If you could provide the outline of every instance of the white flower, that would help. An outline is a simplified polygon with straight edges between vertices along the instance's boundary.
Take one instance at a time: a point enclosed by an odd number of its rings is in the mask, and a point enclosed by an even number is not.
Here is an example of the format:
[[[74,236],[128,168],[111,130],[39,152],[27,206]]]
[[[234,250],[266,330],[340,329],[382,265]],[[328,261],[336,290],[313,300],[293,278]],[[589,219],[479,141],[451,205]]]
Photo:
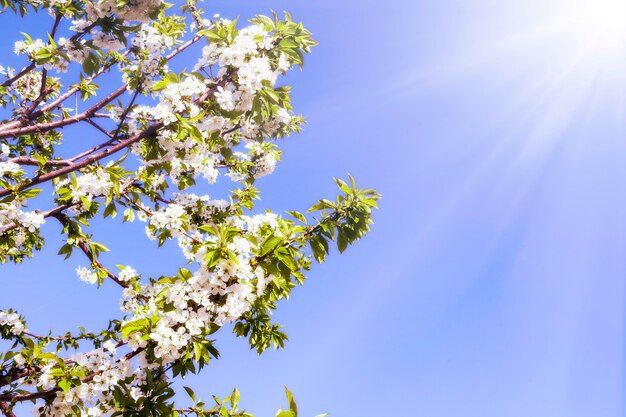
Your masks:
[[[104,349],[112,353],[115,353],[117,348],[116,347],[116,343],[111,340],[108,340],[102,345]]]
[[[45,219],[43,215],[39,213],[35,212],[23,212],[19,215],[18,220],[20,224],[31,232],[33,232],[39,228],[44,222],[45,224]]]
[[[233,92],[228,89],[223,89],[225,87],[219,86],[217,90],[214,94],[220,107],[225,110],[230,111],[234,110],[235,106],[235,103],[233,99]]]
[[[103,411],[98,407],[92,407],[87,410],[87,412],[88,416],[93,417],[100,417],[104,415]]]
[[[25,358],[20,354],[15,355],[13,358],[13,360],[17,365],[22,366],[25,364]]]
[[[83,281],[90,284],[95,284],[97,281],[97,276],[94,272],[89,269],[82,267],[77,267],[76,270],[77,276]]]
[[[9,156],[10,152],[10,148],[9,146],[5,144],[1,144],[0,147],[0,158],[5,158]]]
[[[119,39],[109,34],[98,31],[93,34],[92,39],[93,44],[97,47],[106,50],[114,51],[118,51],[124,48],[125,46]]]
[[[137,387],[132,387],[130,391],[130,394],[133,399],[134,400],[136,401],[143,397],[143,394],[141,390]]]
[[[135,269],[129,266],[127,266],[122,269],[118,275],[118,277],[121,281],[126,282],[124,281],[129,281],[139,275]]]
[[[5,176],[8,174],[15,175],[19,175],[23,173],[23,171],[21,167],[17,164],[11,161],[6,161],[4,162],[0,162],[0,178],[1,176]],[[3,148],[3,152],[4,154],[4,150]]]
[[[4,325],[8,327],[11,332],[16,335],[20,335],[28,330],[27,329],[17,313],[8,313],[0,310],[0,325]]]
[[[285,109],[283,108],[279,108],[278,112],[277,110],[276,118],[280,123],[287,124],[291,121],[291,116],[289,112]]]

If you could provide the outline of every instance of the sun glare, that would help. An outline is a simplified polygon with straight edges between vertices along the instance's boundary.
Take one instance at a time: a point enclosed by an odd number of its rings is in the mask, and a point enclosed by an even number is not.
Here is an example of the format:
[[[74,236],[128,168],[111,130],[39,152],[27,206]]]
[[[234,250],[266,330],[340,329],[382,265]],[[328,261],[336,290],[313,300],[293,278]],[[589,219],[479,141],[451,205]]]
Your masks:
[[[573,24],[577,25],[582,34],[588,36],[595,42],[594,46],[603,49],[607,52],[619,53],[623,49],[626,44],[626,0],[587,0],[579,3],[578,8],[575,12]]]

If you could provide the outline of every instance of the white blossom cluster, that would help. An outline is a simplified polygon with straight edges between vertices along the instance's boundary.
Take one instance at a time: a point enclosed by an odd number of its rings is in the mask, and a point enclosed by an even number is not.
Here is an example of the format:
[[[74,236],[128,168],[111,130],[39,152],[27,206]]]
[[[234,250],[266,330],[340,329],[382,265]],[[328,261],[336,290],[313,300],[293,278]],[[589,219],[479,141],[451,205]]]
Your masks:
[[[164,367],[181,358],[195,338],[202,339],[211,325],[219,326],[236,320],[249,310],[257,297],[262,295],[274,277],[252,262],[254,246],[247,237],[260,237],[261,229],[272,228],[275,234],[279,236],[277,216],[271,213],[253,216],[233,216],[229,220],[234,227],[239,227],[242,235],[234,237],[227,247],[237,259],[222,259],[211,270],[206,267],[203,259],[207,251],[207,245],[191,251],[189,237],[180,236],[181,245],[186,246],[186,255],[190,261],[196,261],[201,265],[188,279],[162,280],[142,284],[138,281],[139,275],[132,267],[124,266],[119,275],[120,280],[135,283],[125,288],[120,302],[122,310],[131,314],[121,325],[145,318],[154,322],[149,334],[135,332],[122,340],[134,354],[122,354],[113,342],[106,342],[102,348],[95,349],[87,353],[74,355],[67,360],[68,366],[80,367],[85,374],[94,376],[67,391],[59,391],[49,407],[37,403],[35,411],[51,417],[61,417],[71,412],[71,407],[81,403],[86,409],[86,416],[100,416],[115,413],[113,389],[123,383],[135,401],[144,396],[143,385],[146,380],[146,372],[156,368]],[[221,200],[209,200],[207,196],[179,194],[175,197],[177,208],[207,205],[205,213],[207,217],[217,210],[223,212],[229,210],[229,203]],[[45,390],[54,388],[57,382],[54,375],[55,361],[51,360],[41,371],[34,383],[38,388]],[[148,339],[156,361],[147,359]],[[79,273],[87,275],[91,272],[83,267]],[[205,243],[212,243],[210,238]]]
[[[31,42],[27,40],[19,41],[14,42],[14,53],[18,55],[22,54],[26,54],[30,57],[42,48],[46,46],[45,42],[41,39],[36,39]]]
[[[71,192],[72,198],[70,210],[75,214],[81,214],[85,209],[84,202],[91,203],[94,198],[108,195],[112,192],[114,185],[110,175],[103,166],[99,166],[89,172],[76,176],[76,181],[71,181],[67,178],[55,182],[55,188],[56,192],[63,187],[69,188]]]
[[[32,41],[28,40],[14,42],[14,51],[17,55],[26,54],[30,60],[34,60],[34,58],[39,51],[48,45],[41,39],[36,39]],[[64,59],[58,59],[50,62],[46,62],[43,66],[47,70],[54,68],[58,72],[67,72],[70,64]],[[77,54],[73,44],[69,42],[64,38],[60,38],[57,46],[61,49],[67,49],[68,57],[76,56]],[[33,100],[32,96],[36,97],[39,93],[39,87],[40,83],[35,82],[33,86],[33,92],[27,95],[23,94],[22,95],[29,100]],[[32,79],[35,74],[39,74],[39,80],[41,80],[41,72],[33,71],[27,75],[31,77],[30,82],[37,81]],[[80,52],[86,55],[89,51]],[[73,60],[80,62],[77,58]],[[30,84],[25,84],[30,88]]]
[[[188,113],[192,116],[197,115],[200,111],[197,105],[193,102],[193,98],[197,97],[206,92],[208,88],[205,82],[194,76],[187,76],[181,82],[173,83],[169,83],[163,90],[159,91],[159,103],[153,107],[140,107],[137,112],[146,111],[150,112],[155,119],[162,121],[167,125],[177,120],[176,114]]]
[[[109,173],[101,167],[99,167],[92,172],[85,173],[77,177],[76,184],[71,186],[71,188],[75,197],[95,197],[107,195],[111,190],[113,186]]]
[[[160,281],[126,288],[121,303],[122,310],[133,314],[126,322],[158,316],[159,320],[149,339],[157,343],[156,356],[168,363],[179,358],[194,336],[200,335],[205,328],[212,323],[219,326],[234,321],[250,309],[254,300],[264,292],[267,285],[274,278],[252,262],[254,246],[249,238],[256,237],[263,227],[276,227],[277,221],[275,214],[251,216],[232,217],[233,226],[241,227],[241,235],[234,237],[226,247],[236,259],[221,259],[214,268],[208,269],[204,259],[215,238],[206,238],[205,244],[194,250],[190,250],[191,239],[185,235],[180,237],[181,246],[186,246],[185,253],[189,260],[198,262],[200,266],[188,280]],[[139,333],[127,342],[133,350],[145,346],[146,342]],[[171,305],[173,309],[157,307],[163,303]],[[182,211],[182,206],[176,204],[176,209]]]
[[[172,237],[181,239],[183,248],[189,244],[189,235],[199,236],[196,224],[205,224],[210,223],[213,216],[217,214],[227,214],[231,209],[230,203],[224,200],[214,200],[209,198],[209,196],[198,196],[192,193],[176,193],[172,202],[162,209],[153,211],[150,217],[141,218],[149,222],[146,228],[146,235],[151,239],[155,239],[158,232],[165,230],[169,232]],[[197,218],[194,223],[189,222],[187,218],[191,212]]]
[[[79,279],[84,282],[91,284],[95,284],[98,280],[97,274],[91,269],[83,267],[76,267],[76,273]],[[135,269],[129,266],[126,266],[121,270],[117,276],[121,282],[128,282],[139,277],[139,275]]]
[[[60,47],[64,48],[66,54],[72,62],[83,63],[89,52],[89,49],[81,43],[74,41],[70,41],[65,38],[61,37],[57,43]],[[64,65],[68,65],[68,63],[64,61]],[[60,72],[65,72],[64,70]]]
[[[12,68],[7,66],[7,67],[0,65],[0,75],[2,75],[7,78],[10,78],[14,76],[15,74],[15,70]]]
[[[8,226],[15,225],[22,226],[11,235],[14,240],[14,246],[11,250],[15,253],[18,247],[22,246],[26,239],[26,231],[31,232],[36,232],[45,221],[44,217],[41,213],[34,211],[22,211],[23,203],[16,199],[6,203],[0,203],[0,235],[4,232]]]
[[[241,30],[232,43],[227,46],[221,46],[214,44],[204,47],[202,56],[195,66],[196,70],[219,65],[218,78],[222,77],[231,68],[236,70],[237,78],[237,84],[231,82],[224,86],[220,86],[215,94],[216,100],[222,109],[228,111],[236,110],[246,112],[251,110],[256,92],[264,88],[264,84],[268,86],[274,86],[279,75],[285,73],[292,66],[286,56],[281,53],[278,64],[273,69],[266,52],[273,47],[273,40],[270,34],[260,25],[252,25]],[[275,132],[266,132],[269,136]],[[224,25],[229,22],[223,21]]]
[[[129,266],[125,266],[120,272],[117,277],[123,282],[127,282],[139,277],[139,275],[135,269]]]
[[[76,269],[76,273],[80,280],[87,283],[91,284],[95,284],[96,283],[98,279],[96,273],[90,269],[82,267],[77,267]]]
[[[92,41],[94,46],[103,50],[107,51],[119,51],[125,47],[124,43],[116,37],[110,34],[99,31],[95,31],[92,36]]]
[[[150,21],[150,15],[161,7],[163,3],[162,0],[139,0],[127,1],[105,0],[99,1],[87,1],[85,4],[85,9],[87,13],[87,17],[90,23],[99,19],[116,15],[127,22],[136,21],[144,23]]]
[[[270,137],[292,120],[288,109],[280,108],[258,125],[250,116],[255,96],[261,89],[273,87],[279,75],[292,67],[282,52],[277,64],[272,64],[266,53],[274,44],[272,36],[259,25],[253,25],[240,31],[231,44],[225,45],[212,44],[204,48],[202,57],[196,66],[197,71],[219,65],[218,75],[214,78],[203,79],[194,75],[187,75],[177,82],[170,81],[152,93],[159,100],[155,106],[140,105],[135,107],[127,117],[129,134],[137,134],[151,123],[160,122],[167,126],[178,121],[177,115],[186,114],[190,117],[199,117],[195,122],[200,138],[187,135],[182,137],[172,130],[162,129],[157,134],[158,145],[162,153],[158,159],[148,160],[142,158],[146,167],[168,163],[167,173],[177,185],[182,177],[203,177],[209,184],[217,181],[220,145],[213,145],[210,138],[216,131],[227,145],[235,146],[241,138],[246,142],[256,142],[261,137]],[[276,165],[278,153],[265,147],[250,144],[248,154],[235,152],[240,161],[253,163],[252,175],[255,179],[273,172]],[[148,43],[154,43],[150,48],[158,58],[169,44],[159,41],[159,35],[149,26],[144,35],[138,35],[136,39],[143,39],[140,48],[145,48]],[[203,113],[198,98],[205,96],[211,87],[215,91],[213,95],[221,110]],[[236,182],[246,178],[247,174],[240,169],[229,168],[228,176]],[[113,120],[119,120],[122,109],[114,107],[110,109]],[[143,156],[141,144],[137,143],[131,149],[136,155]],[[220,112],[237,111],[239,116],[224,117]],[[150,81],[151,71],[144,72],[142,67],[142,74]]]
[[[274,170],[277,164],[276,153],[271,150],[265,149],[257,143],[251,143],[245,146],[249,149],[249,154],[251,158],[255,163],[255,168],[254,177],[259,178],[271,174]]]
[[[23,99],[33,101],[39,96],[42,77],[42,73],[39,71],[32,71],[20,78],[12,84],[10,86],[16,93],[20,95]]]
[[[0,326],[6,326],[10,332],[17,336],[21,335],[28,330],[18,314],[16,313],[11,313],[4,311],[0,311]]]
[[[124,287],[119,306],[126,317],[98,336],[67,337],[71,340],[91,339],[97,348],[62,359],[49,354],[25,358],[26,353],[13,356],[15,365],[23,368],[28,359],[32,373],[18,381],[50,396],[36,405],[36,414],[59,417],[79,413],[94,417],[116,413],[114,391],[121,387],[135,401],[147,395],[147,373],[164,368],[185,357],[216,328],[236,321],[253,308],[266,302],[268,285],[282,290],[284,279],[271,275],[288,264],[276,253],[279,262],[269,256],[264,243],[293,242],[287,238],[287,224],[271,213],[247,216],[241,213],[258,194],[251,181],[272,173],[281,155],[272,140],[296,129],[301,119],[293,119],[288,88],[275,88],[278,78],[293,66],[288,55],[298,62],[296,54],[307,49],[296,34],[293,48],[279,45],[282,37],[288,38],[291,33],[271,24],[256,24],[238,31],[231,25],[226,32],[206,34],[210,44],[205,47],[193,73],[174,74],[169,71],[167,54],[177,43],[185,24],[168,28],[168,18],[152,25],[149,17],[163,6],[162,0],[87,0],[84,12],[72,13],[74,37],[56,41],[64,59],[56,58],[44,65],[65,72],[70,62],[85,62],[84,72],[94,78],[117,62],[128,91],[136,91],[129,109],[109,103],[105,108],[118,128],[103,125],[99,130],[121,134],[103,146],[128,140],[129,151],[140,158],[131,183],[122,160],[105,166],[91,162],[53,179],[57,204],[69,222],[86,225],[98,211],[94,199],[106,196],[104,216],[114,215],[119,206],[146,223],[147,237],[159,240],[175,239],[192,268],[179,271],[177,276],[146,280],[131,266],[120,266],[113,280]],[[25,211],[20,198],[0,204],[0,234],[10,229],[16,252],[25,243],[39,250],[41,235],[33,235],[46,220],[42,213]],[[234,181],[248,181],[245,189],[234,190],[232,202],[186,192],[166,192],[171,185],[185,190],[198,178],[214,184],[221,168]],[[43,71],[33,70],[11,85],[25,100],[39,99]],[[13,181],[24,172],[21,166],[7,159],[12,150],[4,144],[0,148],[0,176]],[[94,285],[108,272],[93,258],[92,267],[76,267],[77,278]],[[17,335],[27,331],[18,314],[0,312],[0,323]],[[52,44],[40,40],[15,43],[15,52],[32,56]],[[128,52],[122,55],[105,54],[125,48],[119,33],[121,23],[133,36]],[[67,232],[69,240],[60,253],[65,253],[86,235],[81,232]],[[80,93],[92,97],[88,79],[84,93],[81,77]],[[150,106],[138,93],[151,94],[154,102]],[[51,0],[50,7],[67,4],[68,0]],[[129,194],[124,187],[130,183],[138,187]],[[220,19],[213,24],[228,26],[232,22]],[[56,160],[43,167],[56,171]],[[129,22],[143,22],[131,31]],[[82,160],[90,151],[68,161]],[[90,51],[104,51],[96,59]],[[43,158],[57,159],[52,151]],[[74,376],[71,385],[65,375]]]
[[[150,25],[144,24],[133,39],[131,51],[131,64],[125,63],[119,66],[123,73],[122,79],[127,84],[132,77],[137,77],[141,79],[141,83],[138,88],[145,90],[154,84],[157,77],[165,75],[168,71],[167,60],[165,56],[166,51],[175,45],[176,39],[170,36],[160,34],[156,28]],[[108,45],[110,49],[118,45]]]
[[[87,375],[92,375],[92,379],[66,391],[58,391],[50,406],[45,409],[43,404],[36,404],[34,410],[36,415],[44,415],[52,417],[62,417],[72,414],[72,407],[80,403],[85,406],[86,414],[80,414],[85,416],[94,417],[109,415],[116,411],[114,405],[113,389],[124,381],[130,385],[131,397],[135,400],[145,396],[140,387],[146,380],[146,370],[150,369],[144,355],[137,355],[137,362],[134,366],[131,360],[123,356],[118,356],[118,347],[111,341],[106,341],[101,348],[91,350],[90,352],[75,354],[68,359],[69,366],[76,367],[84,370]],[[42,369],[38,378],[34,383],[38,388],[46,390],[56,387],[55,369],[56,361],[50,360]]]
[[[5,162],[0,162],[0,177],[4,177],[9,175],[12,176],[22,175],[24,172],[20,166],[14,162],[10,161],[3,161]]]

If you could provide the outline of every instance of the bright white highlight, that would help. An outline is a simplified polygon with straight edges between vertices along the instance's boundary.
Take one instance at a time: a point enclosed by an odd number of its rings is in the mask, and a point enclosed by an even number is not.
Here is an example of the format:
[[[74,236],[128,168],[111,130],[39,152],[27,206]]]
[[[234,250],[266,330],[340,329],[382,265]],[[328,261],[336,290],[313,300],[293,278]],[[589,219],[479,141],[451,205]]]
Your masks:
[[[621,41],[625,41],[623,35],[626,35],[626,1],[622,0],[592,0],[588,6],[583,8],[584,14],[587,18],[591,26],[595,28],[597,32],[617,36],[622,35]]]
[[[579,4],[575,7],[574,23],[579,25],[580,32],[599,42],[595,45],[607,52],[617,52],[625,47],[626,41],[626,0],[587,0]]]

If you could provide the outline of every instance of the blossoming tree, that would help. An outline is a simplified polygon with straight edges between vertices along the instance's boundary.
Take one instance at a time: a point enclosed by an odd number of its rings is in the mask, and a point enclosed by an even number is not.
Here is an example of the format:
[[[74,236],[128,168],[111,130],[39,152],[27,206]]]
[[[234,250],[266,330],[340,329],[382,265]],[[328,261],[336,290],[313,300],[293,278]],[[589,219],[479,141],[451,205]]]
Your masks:
[[[24,35],[13,47],[25,64],[19,69],[0,67],[0,101],[5,119],[0,124],[0,261],[17,263],[33,256],[45,244],[46,222],[59,222],[64,238],[59,255],[85,257],[76,271],[80,279],[96,285],[119,285],[121,312],[105,329],[40,335],[29,332],[26,318],[9,308],[0,311],[0,336],[6,349],[0,353],[0,411],[6,416],[15,416],[20,404],[32,401],[34,415],[53,416],[177,416],[250,416],[238,408],[239,393],[206,404],[197,399],[191,389],[176,396],[172,384],[178,378],[201,370],[218,354],[213,341],[225,323],[260,353],[271,346],[282,347],[287,336],[270,319],[270,313],[295,285],[302,283],[313,259],[323,262],[334,240],[340,252],[368,231],[379,194],[336,179],[340,195],[334,200],[321,200],[305,214],[299,212],[254,214],[258,196],[255,180],[271,173],[280,159],[279,140],[300,129],[303,119],[292,111],[289,86],[276,86],[279,78],[295,66],[303,66],[303,56],[316,44],[306,29],[288,16],[257,16],[246,26],[215,16],[207,20],[194,0],[175,6],[155,0],[0,0],[4,18],[50,15],[48,33]],[[174,276],[145,277],[129,266],[110,267],[99,258],[107,249],[89,229],[94,218],[112,219],[120,214],[125,222],[144,221],[147,236],[158,246],[174,239],[187,260]],[[195,194],[201,183],[216,183],[221,172],[233,184],[228,201]],[[81,144],[72,144],[71,125],[84,125],[102,138],[96,146],[75,151]],[[168,68],[182,51],[203,47],[191,70],[175,73]],[[288,391],[289,408],[276,415],[295,417],[298,411]],[[105,75],[117,81],[117,89],[98,83]],[[79,99],[84,110],[69,108]]]

